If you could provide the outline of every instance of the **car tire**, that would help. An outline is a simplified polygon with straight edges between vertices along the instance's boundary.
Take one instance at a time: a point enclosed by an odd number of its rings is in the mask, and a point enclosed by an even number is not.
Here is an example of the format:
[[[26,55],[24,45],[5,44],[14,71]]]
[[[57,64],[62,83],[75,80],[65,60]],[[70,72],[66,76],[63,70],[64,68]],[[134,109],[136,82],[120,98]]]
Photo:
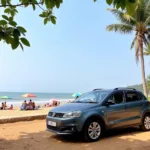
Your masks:
[[[87,121],[86,122],[83,128],[82,134],[85,141],[92,142],[98,141],[102,135],[103,127],[103,125],[101,121],[97,119],[91,119]]]
[[[144,131],[150,131],[150,114],[146,114],[143,119],[142,121],[142,125],[139,127]]]

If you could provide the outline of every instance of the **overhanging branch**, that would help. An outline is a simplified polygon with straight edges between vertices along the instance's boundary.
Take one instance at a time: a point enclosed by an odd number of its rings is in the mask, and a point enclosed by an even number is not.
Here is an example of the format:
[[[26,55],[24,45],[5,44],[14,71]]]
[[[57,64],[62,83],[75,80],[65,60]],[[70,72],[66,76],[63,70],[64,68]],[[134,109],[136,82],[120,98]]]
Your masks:
[[[30,2],[26,3],[22,3],[14,5],[8,4],[4,5],[0,5],[0,7],[16,7],[21,6],[35,4],[33,5],[38,5],[43,4],[41,2],[37,3],[33,2]]]

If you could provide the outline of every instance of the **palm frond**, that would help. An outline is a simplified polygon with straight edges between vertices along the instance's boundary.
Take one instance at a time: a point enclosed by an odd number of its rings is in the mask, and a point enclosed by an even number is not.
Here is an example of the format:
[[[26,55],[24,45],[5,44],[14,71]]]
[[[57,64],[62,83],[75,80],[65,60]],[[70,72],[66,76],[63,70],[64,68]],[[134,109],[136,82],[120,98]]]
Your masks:
[[[145,0],[144,10],[145,12],[145,16],[147,19],[150,15],[150,1],[149,0]]]
[[[137,37],[135,37],[132,42],[131,45],[130,49],[133,49],[134,45],[135,47],[136,38]]]
[[[144,51],[143,54],[146,55],[150,55],[150,43],[148,43],[146,47],[145,49],[144,47]]]
[[[137,7],[135,13],[136,11],[135,16],[135,18],[137,22],[145,22],[145,11],[146,1],[144,0],[138,0],[138,2]]]
[[[145,38],[145,34],[143,37],[143,41],[145,45],[148,45],[148,41],[146,37]]]
[[[147,40],[150,41],[150,34],[147,35]]]
[[[134,27],[130,26],[131,25],[119,24],[113,24],[106,27],[107,32],[108,31],[112,31],[119,32],[123,34],[128,34],[133,32],[134,31]]]
[[[130,25],[135,25],[136,21],[135,18],[134,18],[128,14],[121,11],[117,9],[109,9],[111,8],[107,9],[108,11],[112,12],[112,14],[116,16],[117,19],[123,23]]]
[[[144,23],[146,26],[150,24],[150,16],[148,17],[147,17],[146,21]]]

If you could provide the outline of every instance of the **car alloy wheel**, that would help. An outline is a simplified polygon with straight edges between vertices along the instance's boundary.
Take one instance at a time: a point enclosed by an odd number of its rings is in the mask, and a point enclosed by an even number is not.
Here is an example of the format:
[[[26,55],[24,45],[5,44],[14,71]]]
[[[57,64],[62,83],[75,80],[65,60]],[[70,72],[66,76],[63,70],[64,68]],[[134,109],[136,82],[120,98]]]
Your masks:
[[[88,130],[88,134],[91,139],[94,140],[98,139],[101,134],[101,127],[99,123],[97,122],[93,122],[89,125]]]

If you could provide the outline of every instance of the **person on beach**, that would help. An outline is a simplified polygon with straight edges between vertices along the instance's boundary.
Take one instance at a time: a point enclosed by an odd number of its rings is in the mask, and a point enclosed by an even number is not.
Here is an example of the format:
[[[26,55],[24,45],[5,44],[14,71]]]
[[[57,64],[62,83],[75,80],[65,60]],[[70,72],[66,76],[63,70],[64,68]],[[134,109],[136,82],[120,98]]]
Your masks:
[[[30,98],[29,105],[33,105],[33,103],[31,99]]]
[[[3,110],[4,108],[4,103],[2,102],[0,109]]]
[[[78,97],[80,96],[76,96],[76,99],[80,98]]]
[[[7,105],[5,101],[4,104],[4,108],[2,109],[6,109],[7,107]]]
[[[26,106],[27,106],[26,100],[22,103],[21,110],[26,110]]]
[[[13,110],[13,105],[12,105],[8,108],[6,109],[8,110]]]
[[[33,109],[35,109],[35,102],[32,103]]]
[[[26,107],[26,110],[33,110],[33,105],[32,100],[30,100]]]

